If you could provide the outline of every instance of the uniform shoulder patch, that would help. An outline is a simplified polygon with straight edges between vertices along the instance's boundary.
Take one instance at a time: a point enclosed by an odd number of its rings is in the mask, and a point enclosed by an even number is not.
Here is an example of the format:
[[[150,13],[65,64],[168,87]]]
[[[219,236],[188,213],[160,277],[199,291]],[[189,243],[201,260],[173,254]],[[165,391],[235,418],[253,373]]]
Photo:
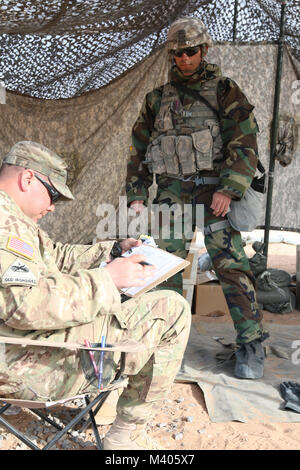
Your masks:
[[[12,264],[8,268],[2,277],[2,285],[31,285],[29,286],[37,285],[37,278],[30,268],[26,264],[22,259],[16,258]]]
[[[10,235],[6,246],[6,249],[18,254],[19,254],[31,260],[33,259],[34,255],[34,250],[32,246],[28,243],[17,237],[13,235]]]

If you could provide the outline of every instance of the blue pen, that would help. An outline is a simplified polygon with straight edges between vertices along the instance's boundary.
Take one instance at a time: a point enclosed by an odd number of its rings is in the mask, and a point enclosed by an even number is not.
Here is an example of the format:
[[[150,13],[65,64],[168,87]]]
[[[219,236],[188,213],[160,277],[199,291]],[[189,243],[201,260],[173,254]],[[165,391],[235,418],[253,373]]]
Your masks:
[[[103,370],[103,369],[104,351],[101,351],[100,355],[98,371],[99,371],[98,380],[98,389],[102,388],[101,387],[102,378]],[[106,343],[106,338],[104,334],[102,337],[101,343],[101,347],[105,347]]]

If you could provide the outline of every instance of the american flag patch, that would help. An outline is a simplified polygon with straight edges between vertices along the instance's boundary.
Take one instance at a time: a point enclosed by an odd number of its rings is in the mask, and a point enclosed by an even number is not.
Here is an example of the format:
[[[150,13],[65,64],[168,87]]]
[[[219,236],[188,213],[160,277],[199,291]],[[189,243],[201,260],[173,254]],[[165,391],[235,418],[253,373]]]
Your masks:
[[[33,257],[34,251],[32,246],[20,239],[14,236],[10,236],[8,240],[7,247],[7,249],[16,253],[20,254],[29,259],[33,259]]]

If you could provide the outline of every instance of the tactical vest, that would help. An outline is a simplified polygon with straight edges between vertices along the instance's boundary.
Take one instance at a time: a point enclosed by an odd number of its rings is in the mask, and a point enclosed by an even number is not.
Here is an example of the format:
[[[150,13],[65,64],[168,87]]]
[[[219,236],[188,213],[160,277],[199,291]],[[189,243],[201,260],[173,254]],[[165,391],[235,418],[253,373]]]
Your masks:
[[[166,174],[170,176],[180,176],[197,174],[200,170],[212,170],[214,160],[223,160],[222,148],[223,144],[220,129],[220,123],[216,112],[200,99],[189,105],[183,106],[181,102],[176,88],[170,84],[166,84],[163,89],[160,109],[156,117],[150,143],[147,149],[144,163],[148,165],[149,171],[158,174]],[[217,92],[217,86],[221,77],[206,82],[199,91],[214,109],[218,111]]]

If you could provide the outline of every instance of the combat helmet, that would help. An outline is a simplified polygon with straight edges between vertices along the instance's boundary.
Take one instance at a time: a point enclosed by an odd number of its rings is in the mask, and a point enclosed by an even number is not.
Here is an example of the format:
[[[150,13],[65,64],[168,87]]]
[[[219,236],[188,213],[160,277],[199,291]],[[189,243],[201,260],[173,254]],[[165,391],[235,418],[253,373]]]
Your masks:
[[[182,17],[171,24],[168,32],[166,48],[169,53],[174,50],[206,44],[208,46],[212,46],[213,42],[208,32],[206,27],[203,22],[199,19],[195,17]]]

